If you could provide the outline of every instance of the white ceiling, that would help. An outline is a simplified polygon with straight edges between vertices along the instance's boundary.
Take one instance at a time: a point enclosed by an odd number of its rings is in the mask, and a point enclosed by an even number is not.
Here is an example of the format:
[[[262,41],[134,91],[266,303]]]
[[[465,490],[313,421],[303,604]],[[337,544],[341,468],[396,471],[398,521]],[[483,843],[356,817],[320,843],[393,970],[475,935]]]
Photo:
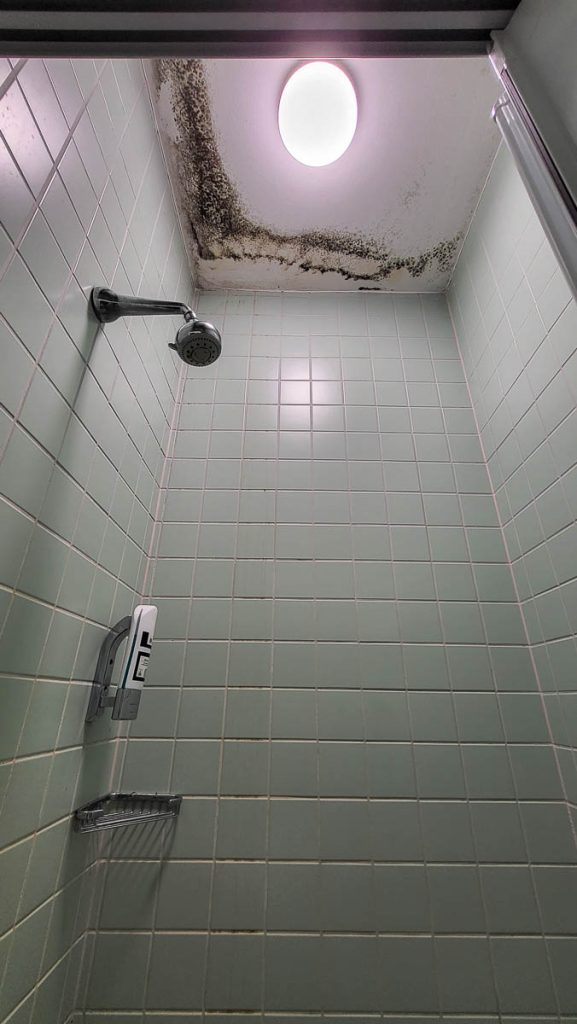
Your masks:
[[[334,164],[319,168],[306,167],[293,159],[282,145],[277,124],[278,99],[295,60],[221,60],[165,62],[164,81],[158,97],[162,124],[172,141],[173,156],[180,167],[183,202],[201,250],[197,271],[203,287],[314,289],[378,288],[403,291],[443,291],[496,150],[499,137],[490,115],[499,88],[487,58],[408,58],[400,59],[352,59],[342,62],[356,87],[359,109],[357,132],[348,151]],[[231,194],[243,216],[227,219],[217,228],[199,201],[190,202],[190,195],[203,191],[203,162],[191,158],[190,117],[182,112],[192,88],[203,106],[194,110],[195,123],[201,119],[218,151],[216,161],[227,188],[210,183],[226,207]],[[203,140],[195,134],[196,149],[203,152]],[[187,66],[197,66],[193,78],[187,77]]]

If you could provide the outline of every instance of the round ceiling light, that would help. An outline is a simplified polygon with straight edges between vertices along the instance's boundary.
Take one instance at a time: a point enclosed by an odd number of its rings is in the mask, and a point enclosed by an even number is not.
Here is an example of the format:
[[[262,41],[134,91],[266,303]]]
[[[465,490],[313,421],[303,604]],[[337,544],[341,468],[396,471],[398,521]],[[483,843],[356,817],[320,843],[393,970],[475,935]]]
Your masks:
[[[347,150],[355,133],[357,121],[357,101],[354,88],[348,76],[337,65],[322,61],[314,61],[299,67],[291,76],[284,87],[279,104],[278,119],[280,135],[287,150],[297,161],[310,166],[324,166],[336,161]]]

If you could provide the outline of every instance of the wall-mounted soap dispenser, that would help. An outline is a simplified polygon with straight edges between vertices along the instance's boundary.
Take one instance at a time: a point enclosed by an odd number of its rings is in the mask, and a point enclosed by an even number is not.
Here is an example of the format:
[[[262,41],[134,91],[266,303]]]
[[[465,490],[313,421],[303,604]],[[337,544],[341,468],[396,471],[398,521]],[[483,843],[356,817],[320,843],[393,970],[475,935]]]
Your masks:
[[[127,616],[113,626],[102,643],[86,715],[86,723],[92,722],[108,708],[112,707],[112,718],[118,720],[131,720],[137,717],[141,694],[151,650],[157,614],[157,606],[147,605],[138,605],[132,616]],[[124,640],[128,640],[118,684],[113,695],[109,694],[116,657],[119,647]]]

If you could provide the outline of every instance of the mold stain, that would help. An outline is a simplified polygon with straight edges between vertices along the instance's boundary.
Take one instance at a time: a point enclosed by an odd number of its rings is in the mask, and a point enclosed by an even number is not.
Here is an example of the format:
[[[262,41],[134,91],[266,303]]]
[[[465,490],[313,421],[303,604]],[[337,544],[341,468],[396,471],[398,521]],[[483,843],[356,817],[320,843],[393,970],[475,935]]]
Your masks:
[[[210,101],[203,61],[196,59],[167,58],[156,61],[157,89],[168,87],[177,138],[169,147],[178,178],[181,201],[190,231],[196,258],[205,261],[227,260],[257,263],[263,261],[311,275],[335,274],[362,287],[374,282],[373,289],[404,272],[416,279],[435,267],[441,274],[452,268],[461,239],[460,234],[414,256],[395,255],[383,242],[352,232],[317,230],[292,234],[279,232],[252,219],[223,165],[211,114]]]

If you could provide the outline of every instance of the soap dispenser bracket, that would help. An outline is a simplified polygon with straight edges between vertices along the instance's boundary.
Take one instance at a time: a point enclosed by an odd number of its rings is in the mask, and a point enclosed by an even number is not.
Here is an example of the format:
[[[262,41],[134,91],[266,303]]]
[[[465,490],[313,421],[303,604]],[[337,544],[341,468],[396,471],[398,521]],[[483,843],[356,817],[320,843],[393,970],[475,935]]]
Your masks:
[[[117,720],[134,720],[137,716],[145,677],[150,657],[157,615],[157,607],[153,605],[138,605],[131,616],[123,618],[110,629],[101,646],[87,711],[86,720],[89,724],[107,708],[112,707],[112,719]],[[113,696],[109,695],[116,656],[121,642],[127,639],[124,661],[119,677],[119,683]]]
[[[121,644],[128,636],[131,628],[132,620],[131,616],[125,616],[110,629],[101,646],[89,700],[85,722],[91,723],[104,712],[106,708],[113,707],[117,696],[109,694],[116,655]]]

